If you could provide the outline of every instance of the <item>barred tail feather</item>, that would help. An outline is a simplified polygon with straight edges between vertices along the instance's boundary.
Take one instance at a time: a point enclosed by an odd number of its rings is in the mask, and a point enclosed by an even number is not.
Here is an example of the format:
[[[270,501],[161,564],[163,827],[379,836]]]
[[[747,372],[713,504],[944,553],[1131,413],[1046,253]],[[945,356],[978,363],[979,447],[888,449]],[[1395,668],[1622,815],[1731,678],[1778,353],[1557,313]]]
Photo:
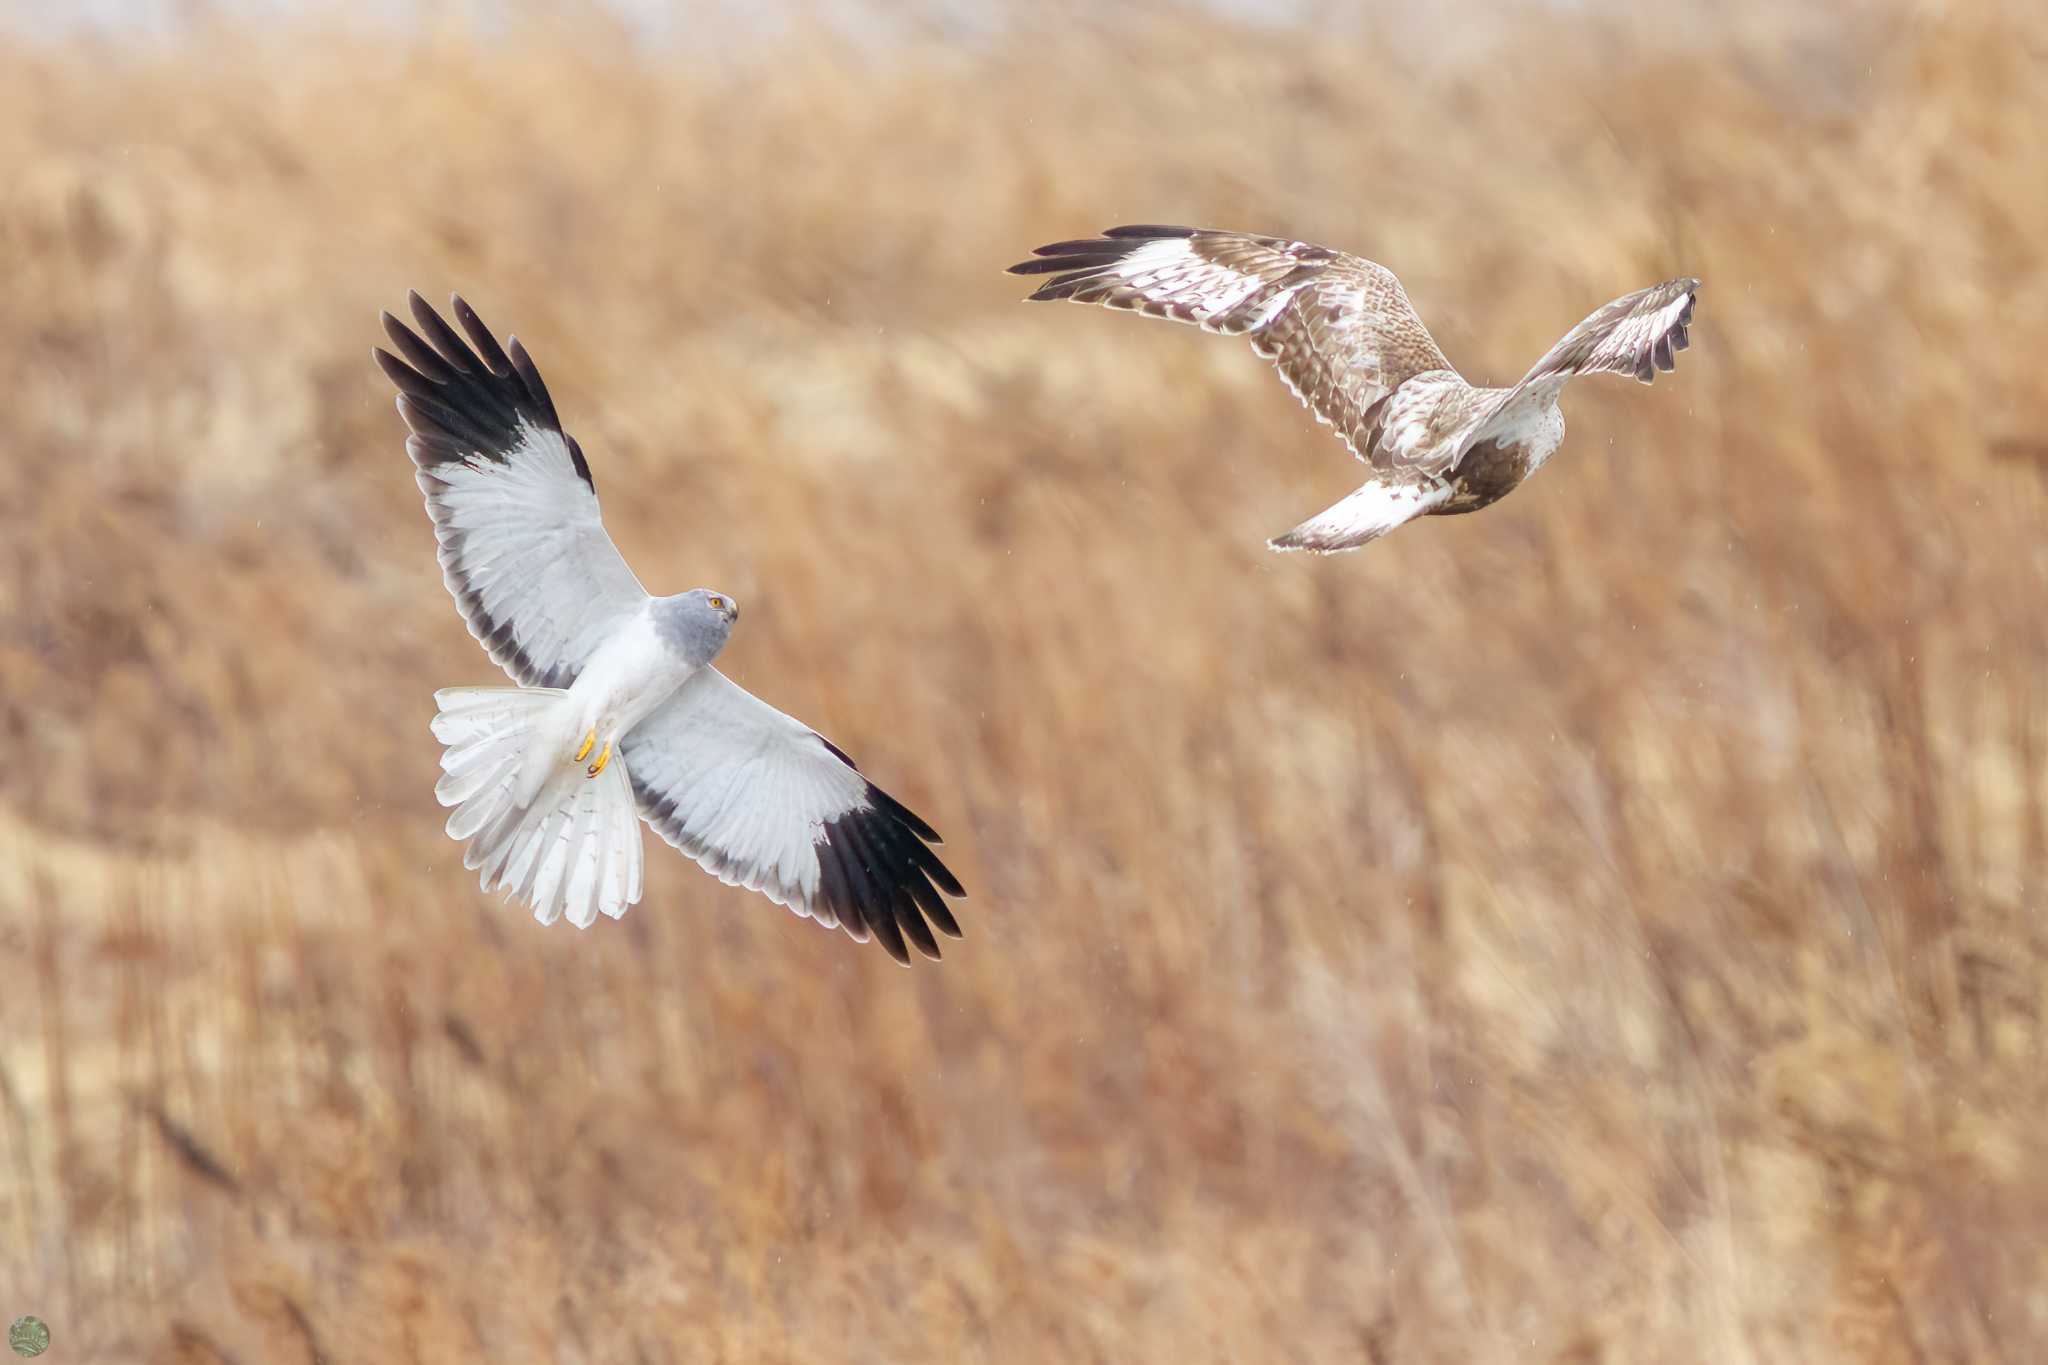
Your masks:
[[[526,904],[544,925],[564,916],[579,927],[588,927],[600,911],[616,919],[640,897],[642,848],[636,804],[623,755],[616,755],[595,779],[569,758],[563,691],[556,689],[461,688],[438,691],[433,733],[447,747],[435,796],[453,808],[446,828],[451,837],[466,843],[464,867],[480,871],[480,886]]]

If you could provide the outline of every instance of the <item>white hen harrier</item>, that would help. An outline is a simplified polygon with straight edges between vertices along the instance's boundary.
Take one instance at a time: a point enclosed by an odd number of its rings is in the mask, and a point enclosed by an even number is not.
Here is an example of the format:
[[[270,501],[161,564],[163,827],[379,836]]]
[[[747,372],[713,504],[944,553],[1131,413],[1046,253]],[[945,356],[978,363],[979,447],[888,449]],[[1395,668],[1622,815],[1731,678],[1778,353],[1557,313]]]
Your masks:
[[[527,903],[543,924],[564,916],[579,927],[624,913],[642,894],[642,850],[636,815],[710,872],[864,942],[874,936],[897,962],[908,963],[907,943],[938,959],[932,928],[956,939],[961,933],[941,894],[963,896],[962,886],[928,846],[940,840],[925,822],[865,779],[843,751],[710,668],[740,611],[728,594],[702,589],[664,598],[647,594],[604,530],[588,465],[576,440],[562,429],[546,387],[516,337],[503,349],[460,296],[451,305],[474,350],[415,292],[409,302],[421,336],[386,312],[381,321],[398,355],[374,348],[374,358],[398,389],[397,407],[412,432],[406,444],[436,532],[444,579],[472,633],[521,687],[442,689],[432,732],[446,747],[436,798],[454,808],[446,832],[468,845],[464,866],[481,870],[482,885]]]
[[[1475,388],[1453,369],[1412,307],[1394,273],[1375,263],[1313,244],[1240,233],[1169,226],[1126,226],[1107,229],[1102,237],[1047,244],[1010,273],[1056,275],[1029,298],[1091,303],[1199,325],[1206,331],[1250,337],[1255,352],[1273,362],[1291,391],[1373,471],[1355,493],[1268,543],[1275,549],[1326,553],[1356,549],[1419,515],[1474,512],[1504,496],[1536,471],[1559,446],[1565,430],[1558,397],[1572,376],[1589,373],[1627,374],[1649,384],[1655,371],[1674,369],[1673,352],[1687,347],[1698,279],[1677,278],[1614,300],[1577,325],[1512,388]]]

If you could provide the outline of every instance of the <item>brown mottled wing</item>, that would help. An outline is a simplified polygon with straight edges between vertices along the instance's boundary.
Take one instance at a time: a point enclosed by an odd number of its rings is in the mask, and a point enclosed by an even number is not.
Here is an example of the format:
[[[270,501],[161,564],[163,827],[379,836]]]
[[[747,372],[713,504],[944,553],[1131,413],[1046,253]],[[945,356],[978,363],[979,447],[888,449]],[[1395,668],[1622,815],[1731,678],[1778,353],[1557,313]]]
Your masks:
[[[1409,302],[1396,276],[1378,264],[1313,244],[1225,231],[1156,226],[1111,227],[1101,236],[1038,247],[1033,260],[1010,267],[1012,274],[1053,274],[1029,299],[1092,303],[1185,322],[1225,335],[1246,335],[1318,420],[1331,426],[1361,460],[1382,467],[1374,444],[1381,402],[1414,375],[1452,369]]]
[[[1686,349],[1700,280],[1688,277],[1670,280],[1614,300],[1590,315],[1547,352],[1517,387],[1554,375],[1566,377],[1595,373],[1630,375],[1647,385],[1658,371],[1669,372],[1675,368],[1674,351]]]
[[[1669,372],[1675,368],[1674,352],[1687,348],[1699,281],[1686,276],[1621,297],[1595,311],[1558,342],[1511,389],[1486,391],[1485,418],[1467,433],[1458,451],[1518,430],[1555,401],[1563,387],[1577,375],[1604,373],[1630,375],[1647,385],[1658,370]]]

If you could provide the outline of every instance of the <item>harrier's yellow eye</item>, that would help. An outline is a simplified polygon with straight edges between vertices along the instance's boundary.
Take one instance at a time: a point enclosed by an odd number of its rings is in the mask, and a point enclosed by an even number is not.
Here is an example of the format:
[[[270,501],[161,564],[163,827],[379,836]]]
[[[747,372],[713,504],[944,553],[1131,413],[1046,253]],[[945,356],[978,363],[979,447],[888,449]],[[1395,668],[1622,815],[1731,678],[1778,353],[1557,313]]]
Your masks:
[[[712,596],[709,600],[709,605],[715,610],[723,610],[726,604],[724,598],[717,596]]]

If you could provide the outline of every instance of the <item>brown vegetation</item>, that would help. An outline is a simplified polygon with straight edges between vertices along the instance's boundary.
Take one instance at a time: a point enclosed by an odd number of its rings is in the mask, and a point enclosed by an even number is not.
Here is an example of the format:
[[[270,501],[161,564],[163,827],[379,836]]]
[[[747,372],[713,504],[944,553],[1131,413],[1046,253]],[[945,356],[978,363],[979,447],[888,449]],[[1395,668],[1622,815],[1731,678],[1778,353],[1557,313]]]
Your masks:
[[[0,531],[0,1312],[48,1319],[55,1360],[2022,1361],[2048,1349],[2044,865],[2048,858],[2048,497],[2043,468],[2048,21],[2025,7],[1756,6],[1687,21],[1561,8],[1425,62],[1413,32],[1354,28],[1324,39],[1193,16],[1023,18],[988,34],[633,54],[601,30],[393,43],[315,28],[204,37],[162,54],[21,46],[1,56]],[[650,849],[647,900],[621,923],[546,930],[474,890],[432,799],[431,688],[494,677],[441,591],[386,386],[367,361],[377,314],[411,287],[464,294],[529,345],[591,457],[612,528],[651,587],[724,586],[749,604],[730,670],[837,741],[943,831],[972,896],[945,964],[906,971]],[[1002,266],[1036,243],[1134,219],[1283,230],[1387,261],[1473,378],[1508,379],[1594,304],[1681,270],[1706,280],[1693,348],[1664,382],[1580,384],[1563,453],[1510,501],[1328,561],[1270,556],[1261,542],[1353,486],[1356,469],[1241,345],[1097,311],[1023,307]]]

